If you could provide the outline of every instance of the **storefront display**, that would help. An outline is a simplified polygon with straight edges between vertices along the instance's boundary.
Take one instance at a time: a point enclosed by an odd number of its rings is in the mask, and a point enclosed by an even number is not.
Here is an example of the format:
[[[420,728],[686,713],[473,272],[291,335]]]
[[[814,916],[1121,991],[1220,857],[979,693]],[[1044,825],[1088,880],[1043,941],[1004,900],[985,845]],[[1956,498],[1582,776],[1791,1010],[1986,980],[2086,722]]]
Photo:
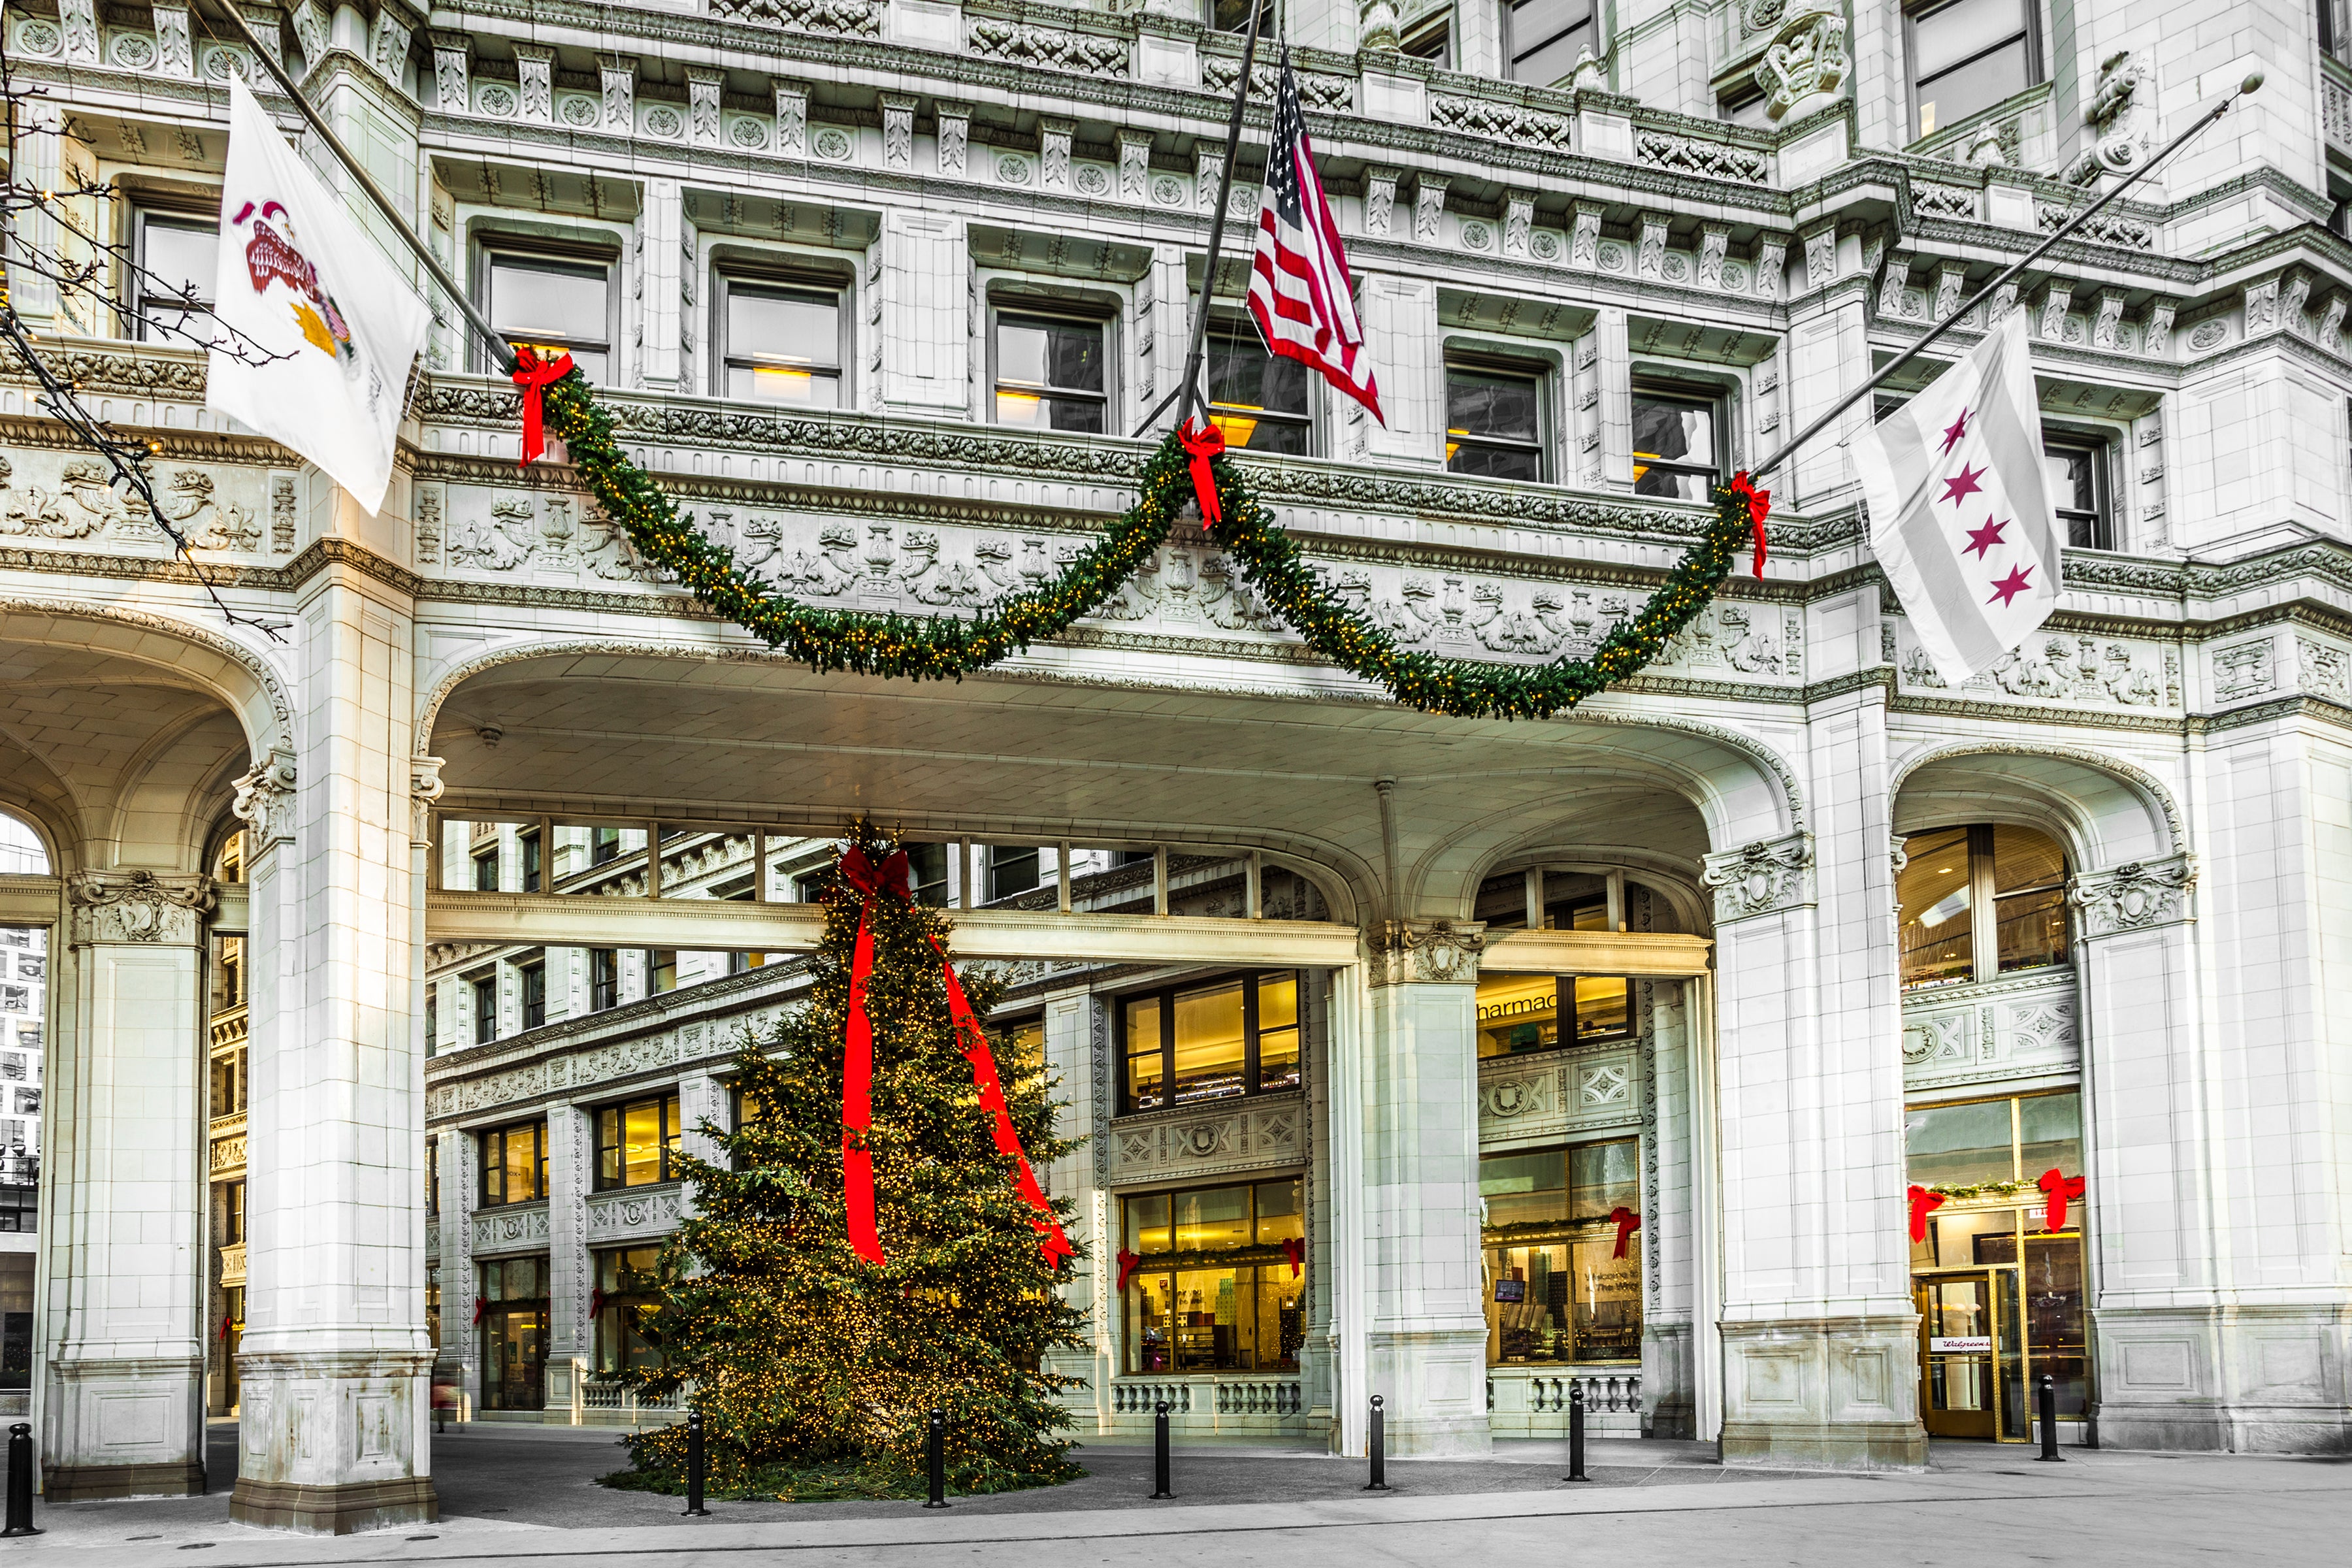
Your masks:
[[[1639,1140],[1619,1139],[1549,1150],[1485,1156],[1480,1163],[1488,1358],[1492,1365],[1640,1361],[1643,1300],[1642,1250],[1637,1240],[1616,1257],[1620,1214],[1638,1215],[1641,1201]]]
[[[481,1407],[487,1410],[539,1410],[544,1407],[544,1374],[549,1323],[549,1259],[542,1256],[479,1263],[480,1325],[483,1349]]]
[[[657,1300],[657,1267],[661,1247],[657,1244],[593,1252],[594,1295],[592,1300],[596,1376],[604,1380],[624,1370],[652,1368],[661,1363],[658,1345],[645,1332],[644,1321]]]
[[[1304,1198],[1302,1180],[1288,1175],[1273,1181],[1139,1195],[1121,1200],[1123,1247],[1118,1261],[1125,1275],[1125,1371],[1139,1374],[1227,1371],[1294,1372],[1305,1336]]]

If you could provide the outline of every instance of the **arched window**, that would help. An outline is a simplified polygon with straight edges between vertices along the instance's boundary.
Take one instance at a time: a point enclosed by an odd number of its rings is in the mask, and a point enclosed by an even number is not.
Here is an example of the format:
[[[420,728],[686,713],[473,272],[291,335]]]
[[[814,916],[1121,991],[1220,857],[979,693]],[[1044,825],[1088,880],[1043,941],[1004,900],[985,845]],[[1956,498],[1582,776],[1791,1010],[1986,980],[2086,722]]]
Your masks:
[[[1979,824],[1914,833],[1903,841],[1907,864],[1897,879],[1902,986],[1907,989],[1990,980],[2013,972],[2062,965],[2069,962],[2064,893],[2067,867],[2063,850],[2046,835],[2021,826]]]

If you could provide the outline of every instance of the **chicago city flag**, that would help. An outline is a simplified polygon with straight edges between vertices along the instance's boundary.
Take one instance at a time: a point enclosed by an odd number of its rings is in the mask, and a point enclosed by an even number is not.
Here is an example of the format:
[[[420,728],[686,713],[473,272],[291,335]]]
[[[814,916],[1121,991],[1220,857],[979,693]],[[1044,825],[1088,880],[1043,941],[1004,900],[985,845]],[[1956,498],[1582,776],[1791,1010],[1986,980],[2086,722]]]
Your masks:
[[[215,317],[222,327],[209,358],[207,405],[299,453],[327,472],[373,514],[388,487],[408,369],[425,339],[431,315],[423,301],[282,137],[242,81],[231,76],[232,120],[221,216]]]
[[[1955,686],[2000,661],[2046,619],[2059,597],[2060,557],[2045,477],[2038,408],[2022,310],[1990,331],[1969,355],[1852,445],[1853,460],[1868,502],[1872,545],[1923,647],[1945,679]]]

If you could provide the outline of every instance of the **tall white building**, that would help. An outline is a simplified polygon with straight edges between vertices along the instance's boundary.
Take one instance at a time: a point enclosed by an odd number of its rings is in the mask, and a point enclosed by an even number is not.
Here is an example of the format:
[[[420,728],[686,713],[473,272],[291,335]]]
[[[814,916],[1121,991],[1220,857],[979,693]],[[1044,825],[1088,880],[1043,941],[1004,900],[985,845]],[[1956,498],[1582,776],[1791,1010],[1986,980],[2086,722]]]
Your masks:
[[[2313,1452],[2352,1448],[2352,1051],[2330,1000],[2347,985],[2352,715],[2352,23],[2331,0],[2132,6],[2102,0],[1290,1],[1279,14],[1356,275],[1386,426],[1266,359],[1241,313],[1237,260],[1209,289],[1210,392],[1248,477],[1338,594],[1412,650],[1519,664],[1583,654],[1649,595],[1702,527],[1709,488],[1815,417],[2257,68],[2264,87],[1990,304],[2028,311],[2051,469],[2070,534],[2063,608],[2003,666],[1957,689],[1939,680],[1872,560],[1841,427],[1772,475],[1774,548],[1636,678],[1550,721],[1423,715],[1319,660],[1190,524],[1070,634],[945,685],[814,674],[698,608],[556,464],[518,468],[518,404],[444,303],[383,514],[370,518],[299,458],[204,412],[204,362],[13,268],[10,296],[101,417],[152,441],[162,502],[243,621],[233,625],[16,379],[0,379],[0,803],[35,829],[47,871],[0,879],[0,925],[44,930],[54,971],[33,1394],[51,1500],[194,1489],[206,1406],[239,1412],[238,1518],[321,1531],[430,1517],[433,1369],[477,1415],[570,1419],[634,1349],[604,1312],[685,1205],[662,1151],[725,1105],[731,1030],[788,1005],[824,839],[862,811],[931,847],[963,962],[1013,965],[1003,1026],[1034,1041],[1087,1145],[1047,1177],[1080,1205],[1083,1425],[1113,1430],[1171,1397],[1193,1425],[1361,1447],[1374,1393],[1395,1450],[1455,1454],[1559,1426],[1576,1384],[1619,1428],[1716,1439],[1731,1464],[1917,1465],[1930,1436],[2021,1438],[2045,1374],[2068,1441]],[[573,354],[640,463],[769,583],[821,606],[957,616],[1048,578],[1130,503],[1150,441],[1128,438],[1180,374],[1247,10],[1202,1],[756,0],[416,8],[312,1],[247,14],[503,333]],[[184,5],[62,0],[0,21],[30,106],[15,168],[71,209],[19,220],[27,245],[110,234],[163,275],[211,279],[230,75],[246,48]],[[1981,315],[1882,395],[1896,402],[1978,338]],[[1246,136],[1231,210],[1255,209],[1264,131]]]

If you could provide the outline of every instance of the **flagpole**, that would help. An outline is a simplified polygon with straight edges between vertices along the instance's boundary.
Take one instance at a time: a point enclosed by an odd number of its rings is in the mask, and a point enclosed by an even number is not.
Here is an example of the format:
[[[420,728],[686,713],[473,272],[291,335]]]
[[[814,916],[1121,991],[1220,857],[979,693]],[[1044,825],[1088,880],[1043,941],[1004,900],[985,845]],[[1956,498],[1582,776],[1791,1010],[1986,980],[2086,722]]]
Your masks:
[[[511,374],[516,364],[515,354],[466,291],[416,234],[388,195],[329,127],[322,116],[312,107],[272,50],[265,46],[233,0],[220,0],[227,16],[283,92],[292,100],[299,113],[453,302],[481,340],[500,374]]]
[[[1179,414],[1180,424],[1198,407],[1205,416],[1196,384],[1202,366],[1209,307],[1219,262],[1235,163],[1263,16],[1275,0],[1255,0],[1229,121],[1223,163],[1213,212],[1199,306],[1192,327],[1190,345],[1180,384],[1156,404],[1133,434],[1140,437],[1179,395],[1186,400]]]
[[[2071,236],[2200,132],[2225,113],[2239,97],[2253,94],[2263,82],[2263,73],[2257,68],[2136,171],[2078,214],[2024,257],[1976,290],[1948,317],[1903,351],[1868,380],[1746,473],[1752,479],[1759,478],[1789,458],[1799,447],[1822,431],[1968,316],[1977,304],[2027,270],[2048,251]]]

